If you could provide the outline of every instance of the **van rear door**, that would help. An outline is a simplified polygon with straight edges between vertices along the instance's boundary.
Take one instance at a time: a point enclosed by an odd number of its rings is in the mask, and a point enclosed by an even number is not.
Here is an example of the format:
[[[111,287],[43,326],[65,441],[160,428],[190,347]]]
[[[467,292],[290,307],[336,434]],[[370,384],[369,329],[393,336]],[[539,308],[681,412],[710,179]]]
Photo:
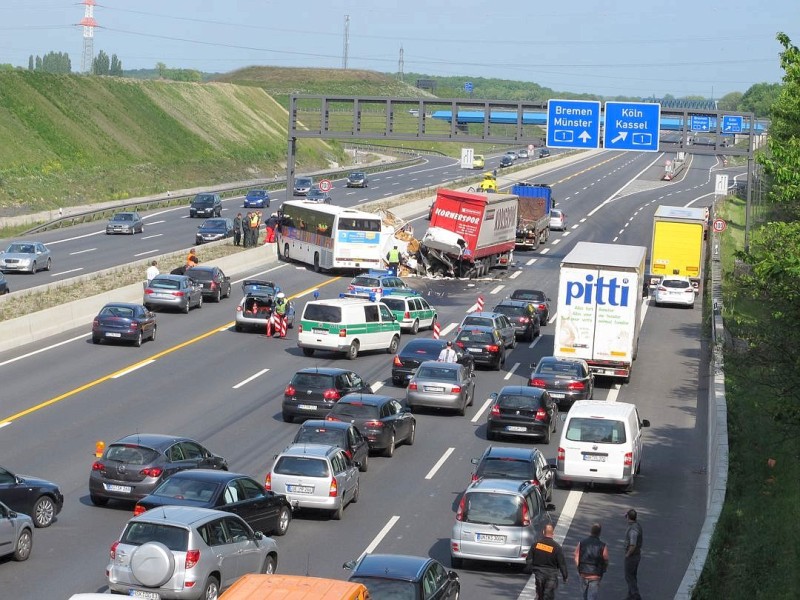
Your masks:
[[[606,419],[595,417],[576,417],[568,419],[562,442],[564,453],[564,475],[568,478],[572,477],[606,479],[619,479],[623,477],[626,452],[631,448],[626,432],[625,423],[621,420]]]

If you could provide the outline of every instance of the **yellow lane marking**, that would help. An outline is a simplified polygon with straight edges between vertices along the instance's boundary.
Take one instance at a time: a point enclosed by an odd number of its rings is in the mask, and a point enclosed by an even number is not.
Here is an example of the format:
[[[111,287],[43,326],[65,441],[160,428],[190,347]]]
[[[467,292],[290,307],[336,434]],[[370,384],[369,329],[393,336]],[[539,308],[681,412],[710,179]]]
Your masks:
[[[0,426],[5,426],[14,421],[94,387],[102,383],[130,372],[153,362],[157,359],[168,355],[220,332],[221,328],[217,328],[169,348],[150,357],[106,375],[48,400],[0,420]],[[288,297],[294,299],[336,282],[342,277],[334,277],[329,280],[304,290]],[[224,326],[225,330],[234,325],[235,321],[231,321]]]
[[[579,171],[571,175],[565,177],[560,180],[556,181],[553,185],[561,184],[573,178],[593,170],[606,164],[612,161],[619,159],[623,155],[617,155],[609,158],[594,165]]]

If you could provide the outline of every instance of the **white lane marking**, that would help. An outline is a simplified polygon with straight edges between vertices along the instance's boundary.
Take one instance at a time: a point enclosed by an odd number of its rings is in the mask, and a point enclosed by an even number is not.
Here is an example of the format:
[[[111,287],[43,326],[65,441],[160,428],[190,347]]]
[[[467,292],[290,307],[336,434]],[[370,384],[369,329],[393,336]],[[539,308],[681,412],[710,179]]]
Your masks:
[[[144,252],[135,254],[134,253],[134,257],[146,256],[146,255],[160,252],[160,250],[158,249],[155,249]]]
[[[454,451],[456,449],[453,447],[449,447],[444,453],[427,474],[426,473],[425,479],[428,480],[432,479],[444,463]]]
[[[113,375],[112,378],[115,379],[119,378],[151,364],[155,362],[155,359],[150,359],[140,363]]]
[[[159,234],[148,235],[150,236],[145,236],[140,239],[145,240],[156,238],[165,235],[162,233],[157,233]]]
[[[572,231],[573,230],[577,229],[579,226],[579,224],[576,224],[571,227]]]
[[[542,339],[540,334],[540,336],[538,336],[529,344],[528,348],[531,349],[535,347],[540,341]]]
[[[6,427],[12,423],[12,421],[6,421],[2,423],[0,423],[0,428]]]
[[[506,286],[503,284],[497,286],[490,291],[490,294],[496,294],[504,288]]]
[[[520,365],[520,363],[516,362],[504,377],[504,380],[509,380],[513,375],[517,369]]]
[[[232,283],[238,283],[246,280],[247,279],[251,279],[270,272],[283,268],[288,265],[282,264],[267,270],[256,273],[250,274],[248,276],[241,279],[234,280]]]
[[[82,250],[78,251],[69,253],[70,256],[72,256],[85,253],[90,252],[97,250],[97,248],[89,248]]]
[[[395,515],[391,517],[385,526],[381,530],[378,534],[367,547],[359,558],[359,560],[365,555],[370,553],[374,550],[393,527],[399,519],[400,517]]]
[[[562,233],[562,238],[569,236],[571,233],[570,231],[566,231]],[[554,244],[555,243],[560,240],[554,240]]]
[[[510,279],[515,279],[521,275],[522,273],[522,271],[516,271],[516,272],[512,274],[509,278]]]
[[[442,337],[446,335],[451,332],[451,331],[457,327],[458,323],[451,323],[448,325],[440,331],[440,337]]]
[[[167,221],[163,220],[160,220],[158,221],[148,221],[148,225],[152,225],[164,223]],[[146,218],[148,217],[144,217],[142,218]]]
[[[472,423],[475,423],[479,421],[482,415],[489,407],[493,401],[493,398],[488,398],[481,407],[475,415],[471,420]]]
[[[659,153],[657,157],[652,162],[646,166],[638,173],[634,177],[630,179],[621,187],[587,214],[587,217],[590,217],[601,208],[610,202],[627,187],[660,160],[664,155],[664,153]]]
[[[545,249],[541,250],[541,254],[546,254],[548,253],[550,249],[548,248],[543,248]],[[559,240],[555,240],[556,242]]]
[[[531,258],[533,259],[529,259],[525,264],[526,266],[530,266],[534,264],[537,260],[536,258]]]
[[[606,402],[612,403],[616,402],[621,388],[620,384],[614,384],[614,386],[610,388],[606,400]]]
[[[584,223],[587,219],[585,218],[583,218],[579,220],[579,223]]]
[[[561,238],[557,238],[552,241],[552,245],[556,245],[561,242]],[[562,235],[562,237],[564,237],[570,233],[568,232],[564,232]],[[547,250],[546,249],[542,251],[544,252],[543,253]]]
[[[16,362],[56,348],[69,343],[86,338],[91,334],[87,333],[79,336],[74,337],[28,353],[12,358],[0,363],[0,367]]]
[[[49,276],[53,277],[56,277],[67,274],[84,270],[84,267],[79,267],[81,268],[77,268],[57,273],[53,273]]]
[[[268,372],[271,369],[267,368],[260,371],[238,383],[231,388],[234,389],[238,389],[249,383],[255,379]]]
[[[380,381],[377,382],[371,385],[371,387],[373,391],[373,393],[377,393],[377,391],[381,389],[384,385],[384,383]]]
[[[66,242],[82,239],[93,236],[102,234],[105,235],[105,228],[103,230],[91,233],[64,239],[47,242],[46,246],[50,246]]]

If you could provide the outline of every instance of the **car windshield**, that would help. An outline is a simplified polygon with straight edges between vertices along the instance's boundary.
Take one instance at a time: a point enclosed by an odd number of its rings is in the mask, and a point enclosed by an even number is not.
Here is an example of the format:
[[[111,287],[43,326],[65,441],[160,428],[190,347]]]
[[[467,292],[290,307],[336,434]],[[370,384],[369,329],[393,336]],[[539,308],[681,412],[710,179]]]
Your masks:
[[[330,323],[341,323],[342,315],[341,306],[336,306],[321,304],[312,304],[310,303],[306,305],[302,320]]]
[[[543,292],[532,290],[515,290],[511,296],[512,299],[516,299],[536,301],[544,301],[545,297]]]
[[[317,189],[313,189],[309,191],[308,196],[309,197],[322,197],[325,195],[324,194],[321,190]]]
[[[135,312],[132,308],[128,307],[116,306],[105,306],[100,312],[100,316],[116,317],[123,318],[132,318],[135,316]]]
[[[380,301],[384,304],[392,311],[405,311],[405,301],[401,299],[397,298],[387,298],[385,297]]]
[[[180,282],[176,280],[168,279],[164,279],[154,278],[150,283],[149,288],[165,289],[169,289],[171,290],[180,289]]]
[[[379,288],[381,285],[380,279],[370,277],[362,276],[358,276],[351,281],[351,285],[355,286],[375,288]]]
[[[552,210],[551,213],[551,217],[554,218],[560,218],[563,216],[562,215],[561,211],[557,210]]]
[[[209,502],[214,496],[220,484],[214,482],[200,481],[185,478],[171,477],[159,486],[153,493],[153,495],[165,498],[194,501],[197,502]]]
[[[302,177],[296,179],[295,184],[296,187],[310,187],[312,184],[312,180],[309,178],[302,178]]]
[[[226,221],[223,219],[213,219],[205,221],[202,225],[202,229],[224,229],[226,226]]]
[[[417,591],[414,582],[374,577],[363,577],[353,576],[348,581],[360,583],[366,586],[369,592],[369,597],[377,599],[381,598],[389,600],[418,600]]]
[[[547,374],[554,375],[558,377],[577,378],[583,377],[582,368],[578,365],[574,364],[550,362],[548,361],[539,364],[535,372],[538,374]]]
[[[34,253],[34,246],[31,244],[27,244],[13,243],[7,248],[6,253],[15,253],[30,254]]]
[[[418,369],[416,375],[416,379],[425,379],[439,381],[458,381],[458,370],[453,368],[428,366],[423,366]]]
[[[518,306],[503,305],[499,305],[494,308],[494,312],[498,312],[507,316],[512,316],[516,317],[521,316],[526,316],[526,311],[524,307]]]
[[[498,405],[503,408],[512,410],[519,409],[525,409],[538,408],[540,404],[538,397],[533,397],[525,395],[509,395],[503,394],[498,397],[497,402]]]
[[[462,327],[474,326],[478,326],[493,327],[494,325],[493,319],[487,317],[483,317],[467,316],[462,323]]]
[[[197,206],[209,206],[213,205],[214,200],[213,196],[198,196],[194,198],[193,204]]]
[[[674,280],[664,279],[661,283],[662,286],[667,288],[682,289],[686,289],[692,286],[691,285],[690,282],[682,280]]]
[[[243,283],[243,290],[245,294],[264,295],[269,295],[274,296],[277,291],[275,287],[266,283],[261,283],[250,280]]]
[[[253,199],[264,198],[267,196],[267,192],[263,190],[252,190],[247,193],[247,197]]]
[[[137,445],[129,444],[113,444],[108,447],[104,458],[107,460],[135,465],[141,465],[153,463],[159,457],[159,453],[153,449]]]
[[[379,407],[365,404],[359,404],[343,402],[339,401],[332,409],[331,414],[340,417],[348,417],[354,419],[377,419],[379,416]]]
[[[302,442],[313,443],[336,446],[344,448],[346,431],[339,429],[333,429],[314,427],[301,427],[298,432],[294,440],[295,443]]]
[[[477,475],[484,478],[491,478],[512,479],[527,480],[531,477],[531,462],[509,458],[496,458],[488,457],[482,464]]]
[[[522,502],[520,498],[515,495],[486,492],[467,493],[464,505],[463,518],[465,522],[481,524],[489,524],[511,526],[518,525]]]
[[[495,341],[490,333],[483,331],[462,331],[457,337],[457,341],[474,343],[479,344],[490,344]]]
[[[437,359],[441,351],[444,346],[444,342],[438,343],[431,343],[427,340],[413,341],[406,345],[404,349],[401,352],[401,356],[408,356],[415,355],[415,357],[422,355]]]
[[[624,422],[605,419],[589,418],[575,418],[570,419],[566,433],[566,438],[571,441],[587,442],[594,443],[605,443],[622,444],[626,442]]]
[[[189,533],[186,529],[165,524],[160,523],[140,522],[133,522],[128,524],[124,532],[120,541],[124,544],[134,545],[138,546],[150,542],[158,542],[163,544],[170,550],[176,552],[184,552],[188,550],[188,543]]]
[[[321,373],[296,373],[290,382],[293,387],[304,389],[329,389],[334,387],[334,379],[333,375]]]
[[[357,180],[364,179],[365,175],[364,173],[353,173],[350,175],[350,179]]]
[[[314,477],[325,477],[329,476],[328,464],[326,460],[318,458],[295,456],[281,456],[278,460],[273,470],[276,473],[283,475]]]
[[[112,217],[112,221],[132,221],[133,219],[133,215],[129,213],[118,213],[120,214],[116,214]]]
[[[213,279],[213,271],[205,269],[186,269],[185,275],[195,280],[202,281],[209,281]]]

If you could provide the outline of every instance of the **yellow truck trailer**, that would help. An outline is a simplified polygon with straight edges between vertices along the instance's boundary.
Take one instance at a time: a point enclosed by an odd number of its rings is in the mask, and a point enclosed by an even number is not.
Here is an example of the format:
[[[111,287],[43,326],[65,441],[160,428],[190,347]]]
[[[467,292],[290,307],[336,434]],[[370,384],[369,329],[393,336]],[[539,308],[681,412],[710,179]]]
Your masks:
[[[650,262],[650,287],[654,286],[666,275],[679,275],[689,277],[697,290],[703,277],[703,266],[705,258],[705,245],[708,222],[708,209],[667,206],[659,206],[654,214]]]

